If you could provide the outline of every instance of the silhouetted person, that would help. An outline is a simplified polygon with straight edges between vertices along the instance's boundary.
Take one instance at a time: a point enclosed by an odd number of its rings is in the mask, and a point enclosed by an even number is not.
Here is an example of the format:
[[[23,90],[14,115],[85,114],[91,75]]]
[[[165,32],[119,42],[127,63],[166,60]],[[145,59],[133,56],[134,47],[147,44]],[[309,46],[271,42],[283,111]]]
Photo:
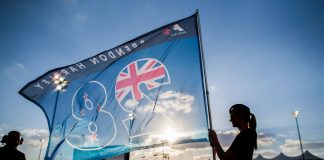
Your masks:
[[[213,149],[213,154],[216,152],[220,160],[253,160],[253,153],[254,149],[257,149],[257,141],[256,124],[256,120],[255,115],[251,113],[249,108],[242,104],[234,104],[229,110],[230,116],[230,120],[233,126],[238,128],[240,132],[235,138],[229,149],[225,152],[221,146],[218,140],[217,134],[214,130],[210,130],[209,133],[210,143]]]
[[[0,148],[0,160],[26,160],[25,156],[26,155],[18,150],[17,151],[17,146],[22,144],[23,143],[23,139],[18,131],[12,131],[7,134],[9,135],[4,135],[1,142],[6,144],[5,146],[1,147]]]

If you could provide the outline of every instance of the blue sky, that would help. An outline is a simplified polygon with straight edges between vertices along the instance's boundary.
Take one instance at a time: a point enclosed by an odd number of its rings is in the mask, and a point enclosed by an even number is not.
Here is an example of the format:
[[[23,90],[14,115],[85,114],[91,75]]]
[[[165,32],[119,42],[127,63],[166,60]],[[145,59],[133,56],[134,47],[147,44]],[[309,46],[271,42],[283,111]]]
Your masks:
[[[0,2],[0,71],[1,75],[0,82],[2,102],[0,116],[0,134],[2,135],[13,129],[23,132],[26,143],[19,148],[26,153],[27,158],[34,159],[38,156],[39,144],[39,139],[48,137],[46,119],[42,112],[37,106],[20,96],[17,92],[26,84],[51,69],[71,64],[90,57],[173,21],[192,15],[196,9],[200,9],[200,17],[202,34],[211,104],[213,127],[220,135],[223,146],[228,146],[231,142],[236,133],[229,122],[228,107],[236,103],[242,103],[248,105],[258,118],[259,148],[256,153],[272,158],[281,152],[293,156],[300,154],[295,120],[291,116],[292,111],[297,110],[301,112],[299,119],[300,128],[305,150],[309,150],[316,155],[324,158],[324,124],[320,117],[324,114],[323,106],[324,100],[324,18],[323,1],[289,0],[214,1],[210,0],[202,1],[183,0],[179,1],[86,1],[72,0],[50,1],[13,1],[5,0]]]

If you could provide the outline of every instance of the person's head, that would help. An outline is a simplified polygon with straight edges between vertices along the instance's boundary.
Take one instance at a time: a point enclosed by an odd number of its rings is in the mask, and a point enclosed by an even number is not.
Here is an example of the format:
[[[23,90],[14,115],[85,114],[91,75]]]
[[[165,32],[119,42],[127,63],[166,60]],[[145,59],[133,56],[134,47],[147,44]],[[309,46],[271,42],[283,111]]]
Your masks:
[[[242,104],[235,104],[230,109],[229,108],[230,118],[231,123],[232,121],[233,127],[240,127],[241,124],[246,125],[248,125],[248,128],[256,130],[256,120],[254,114],[251,113],[249,107],[246,106]]]
[[[20,132],[16,131],[11,131],[7,134],[9,135],[4,135],[2,138],[2,143],[6,143],[6,146],[14,147],[14,148],[23,143],[23,138],[21,136]]]
[[[251,113],[249,107],[246,106],[242,104],[235,104],[229,109],[230,117],[230,121],[232,122],[233,126],[233,127],[237,127],[242,130],[242,126],[248,127],[249,128],[255,131],[256,129],[256,119],[254,115],[254,114]],[[253,143],[255,149],[257,149],[257,136],[255,133],[255,140]]]

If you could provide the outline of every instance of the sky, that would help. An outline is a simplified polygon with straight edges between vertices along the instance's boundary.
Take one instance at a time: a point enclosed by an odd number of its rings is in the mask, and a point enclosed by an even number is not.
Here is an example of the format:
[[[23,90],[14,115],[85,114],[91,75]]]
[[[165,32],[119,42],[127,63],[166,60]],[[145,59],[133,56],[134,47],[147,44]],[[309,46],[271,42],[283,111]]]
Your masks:
[[[202,38],[210,97],[213,128],[217,131],[221,144],[225,149],[229,146],[238,132],[230,124],[228,110],[231,105],[238,103],[246,104],[257,117],[258,149],[254,153],[271,159],[281,152],[289,156],[295,156],[300,155],[299,142],[295,119],[290,114],[295,110],[301,111],[298,120],[304,150],[308,150],[315,155],[324,158],[324,123],[321,117],[324,113],[324,45],[324,2],[320,0],[253,0],[247,1],[233,0],[229,1],[221,0],[208,0],[202,1],[186,0],[172,1],[168,0],[160,1],[139,1],[113,0],[83,1],[79,0],[40,1],[31,1],[1,0],[0,5],[0,82],[1,92],[0,133],[1,137],[11,130],[21,131],[26,142],[18,148],[26,154],[27,159],[38,159],[41,139],[44,139],[41,156],[45,153],[48,136],[48,129],[46,119],[40,108],[18,94],[19,90],[29,82],[35,79],[49,70],[75,63],[121,44],[166,24],[194,14],[199,8]],[[205,144],[193,144],[189,146],[164,147],[163,150],[177,159],[190,159],[201,160],[210,157],[210,148]],[[143,156],[143,152],[132,153],[133,159],[138,159]]]

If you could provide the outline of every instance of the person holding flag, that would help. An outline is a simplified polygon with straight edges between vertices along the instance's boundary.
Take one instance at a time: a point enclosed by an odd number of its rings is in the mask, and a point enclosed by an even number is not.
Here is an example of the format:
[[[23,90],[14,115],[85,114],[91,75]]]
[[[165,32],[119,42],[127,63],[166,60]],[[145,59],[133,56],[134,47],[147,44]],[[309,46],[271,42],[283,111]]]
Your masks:
[[[218,140],[217,134],[214,130],[210,130],[209,133],[210,143],[213,149],[213,154],[217,153],[218,157],[222,160],[252,160],[253,158],[253,153],[254,149],[257,149],[257,141],[256,124],[256,120],[255,115],[251,113],[249,108],[246,106],[242,104],[234,104],[229,110],[230,116],[230,120],[232,123],[233,127],[237,127],[239,129],[240,133],[237,135],[229,149],[225,152],[221,146]]]

